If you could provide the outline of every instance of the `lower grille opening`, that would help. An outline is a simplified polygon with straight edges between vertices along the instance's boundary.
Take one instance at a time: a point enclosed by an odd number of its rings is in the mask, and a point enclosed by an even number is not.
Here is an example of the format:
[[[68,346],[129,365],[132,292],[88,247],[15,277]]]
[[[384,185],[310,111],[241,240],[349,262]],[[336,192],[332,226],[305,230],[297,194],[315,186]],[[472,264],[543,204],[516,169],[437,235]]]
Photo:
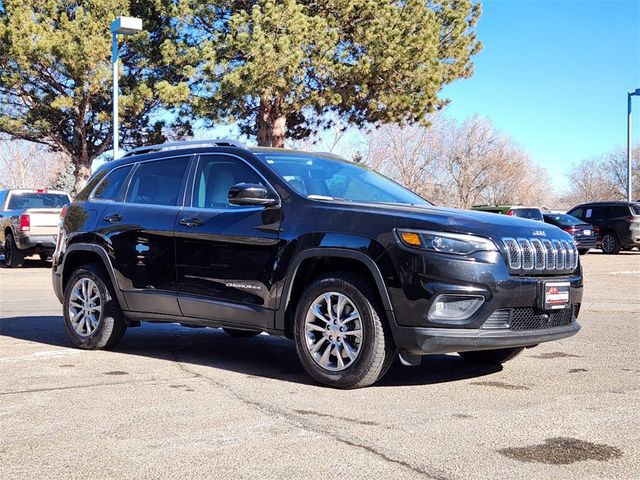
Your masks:
[[[502,309],[495,311],[485,322],[481,328],[488,329],[508,328],[514,331],[538,330],[570,325],[577,317],[580,308],[580,304],[575,304],[568,308],[547,313],[540,313],[532,308],[524,308]]]

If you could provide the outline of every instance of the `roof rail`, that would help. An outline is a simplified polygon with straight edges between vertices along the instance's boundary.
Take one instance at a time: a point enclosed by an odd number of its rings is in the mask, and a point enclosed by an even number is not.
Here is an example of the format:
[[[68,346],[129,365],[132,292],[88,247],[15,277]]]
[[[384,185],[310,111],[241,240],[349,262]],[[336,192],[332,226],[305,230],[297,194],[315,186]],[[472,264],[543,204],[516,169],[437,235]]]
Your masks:
[[[194,140],[159,144],[139,147],[133,149],[126,152],[121,158],[127,157],[136,154],[140,154],[168,150],[176,150],[186,148],[191,148],[199,145],[202,146],[216,146],[220,147],[229,146],[240,148],[246,148],[245,144],[232,139],[227,139],[223,138],[221,139],[216,139]]]

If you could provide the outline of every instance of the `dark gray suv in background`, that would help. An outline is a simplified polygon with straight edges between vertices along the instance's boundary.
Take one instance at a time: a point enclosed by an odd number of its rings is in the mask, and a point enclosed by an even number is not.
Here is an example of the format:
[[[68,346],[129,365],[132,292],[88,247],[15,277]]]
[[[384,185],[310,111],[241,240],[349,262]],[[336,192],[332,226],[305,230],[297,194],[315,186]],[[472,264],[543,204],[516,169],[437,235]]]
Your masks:
[[[640,247],[640,202],[613,201],[593,202],[579,205],[567,212],[571,216],[578,218],[589,224],[593,225],[598,232],[601,247],[604,253],[615,254],[623,250],[630,250],[636,247]]]

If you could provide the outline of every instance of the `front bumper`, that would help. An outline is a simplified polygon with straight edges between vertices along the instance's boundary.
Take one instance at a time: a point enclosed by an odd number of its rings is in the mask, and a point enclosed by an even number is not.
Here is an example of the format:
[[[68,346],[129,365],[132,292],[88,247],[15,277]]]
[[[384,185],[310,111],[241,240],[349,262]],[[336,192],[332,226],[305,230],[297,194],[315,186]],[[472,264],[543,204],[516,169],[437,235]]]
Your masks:
[[[403,351],[413,355],[438,354],[467,351],[532,346],[541,343],[560,339],[572,336],[580,330],[579,324],[574,320],[570,325],[534,331],[514,331],[507,329],[498,330],[476,329],[428,328],[395,327],[394,338],[399,348]]]

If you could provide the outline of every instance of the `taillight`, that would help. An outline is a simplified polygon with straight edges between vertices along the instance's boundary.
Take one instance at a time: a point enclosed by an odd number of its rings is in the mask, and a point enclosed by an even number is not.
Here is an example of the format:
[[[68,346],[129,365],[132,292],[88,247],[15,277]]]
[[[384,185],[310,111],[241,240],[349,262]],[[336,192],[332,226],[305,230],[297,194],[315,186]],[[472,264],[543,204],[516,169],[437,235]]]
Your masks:
[[[30,231],[30,215],[28,214],[22,214],[21,216],[20,214],[20,219],[19,230],[22,231]]]
[[[567,232],[572,234],[576,232],[577,231],[575,227],[566,227],[562,229]]]
[[[597,235],[599,235],[600,232],[600,228],[597,226],[593,226],[592,229],[595,233]]]
[[[636,216],[631,216],[624,219],[630,224],[630,229],[634,230],[639,229],[640,229],[640,217]]]
[[[514,214],[513,210],[511,208],[507,213],[508,216],[513,216]]]

